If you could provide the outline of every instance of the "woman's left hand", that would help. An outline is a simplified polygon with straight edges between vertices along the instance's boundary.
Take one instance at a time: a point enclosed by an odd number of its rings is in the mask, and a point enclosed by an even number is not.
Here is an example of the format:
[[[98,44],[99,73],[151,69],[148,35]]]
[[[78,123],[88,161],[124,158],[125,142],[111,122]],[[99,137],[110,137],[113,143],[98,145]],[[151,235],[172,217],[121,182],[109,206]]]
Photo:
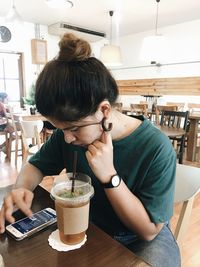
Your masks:
[[[102,183],[106,183],[110,181],[110,177],[116,173],[116,171],[113,164],[113,148],[111,135],[110,131],[108,132],[103,132],[100,140],[97,140],[88,146],[88,150],[86,153],[86,157],[88,161],[89,165],[96,176],[100,181]]]

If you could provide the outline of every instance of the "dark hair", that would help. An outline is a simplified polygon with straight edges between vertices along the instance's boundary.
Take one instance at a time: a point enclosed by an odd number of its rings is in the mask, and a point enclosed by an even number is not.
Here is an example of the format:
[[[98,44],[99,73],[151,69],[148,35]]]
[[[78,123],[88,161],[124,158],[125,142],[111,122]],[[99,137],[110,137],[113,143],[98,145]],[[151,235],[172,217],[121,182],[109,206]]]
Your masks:
[[[106,67],[97,59],[91,56],[91,49],[89,43],[82,39],[78,38],[72,34],[65,34],[59,43],[60,51],[58,57],[47,63],[37,79],[36,86],[36,95],[35,93],[36,106],[38,110],[42,115],[56,119],[60,121],[75,121],[93,114],[95,113],[100,103],[101,102],[106,99],[113,105],[118,97],[118,90],[116,82]]]
[[[7,93],[5,92],[0,92],[0,100],[3,101],[8,97]]]

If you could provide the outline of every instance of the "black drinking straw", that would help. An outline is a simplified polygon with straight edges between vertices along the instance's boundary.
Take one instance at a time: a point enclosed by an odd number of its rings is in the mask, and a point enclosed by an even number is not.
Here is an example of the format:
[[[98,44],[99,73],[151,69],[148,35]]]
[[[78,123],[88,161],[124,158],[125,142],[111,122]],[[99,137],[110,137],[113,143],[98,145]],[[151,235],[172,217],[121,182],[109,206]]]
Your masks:
[[[73,173],[72,182],[71,193],[74,193],[75,179],[76,175],[77,161],[77,151],[74,151],[73,167]]]

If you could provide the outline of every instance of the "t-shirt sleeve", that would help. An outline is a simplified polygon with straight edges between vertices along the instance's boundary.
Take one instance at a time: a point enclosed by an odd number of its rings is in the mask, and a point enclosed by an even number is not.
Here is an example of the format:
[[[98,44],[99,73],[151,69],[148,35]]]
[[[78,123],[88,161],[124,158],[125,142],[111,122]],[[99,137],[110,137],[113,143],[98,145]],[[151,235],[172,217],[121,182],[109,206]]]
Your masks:
[[[160,145],[158,139],[158,145],[156,151],[149,167],[145,178],[142,184],[140,189],[140,193],[139,197],[149,215],[151,220],[155,223],[160,223],[168,221],[172,217],[173,213],[174,195],[175,183],[176,161],[176,154],[173,148],[169,139],[161,136]]]
[[[29,163],[30,163],[39,169],[45,176],[48,175],[52,175],[59,174],[65,166],[63,154],[63,141],[64,143],[63,133],[59,130],[55,130],[51,137],[44,144],[38,152],[29,159]]]

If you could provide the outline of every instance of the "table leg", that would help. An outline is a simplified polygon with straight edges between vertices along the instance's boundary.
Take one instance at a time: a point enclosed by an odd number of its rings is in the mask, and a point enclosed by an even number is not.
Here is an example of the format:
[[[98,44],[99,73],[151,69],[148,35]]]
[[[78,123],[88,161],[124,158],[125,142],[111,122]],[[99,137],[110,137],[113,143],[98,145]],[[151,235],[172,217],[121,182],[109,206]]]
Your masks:
[[[192,119],[190,119],[190,128],[188,134],[187,151],[187,160],[191,161],[195,161],[195,157],[197,141],[197,136],[198,124],[198,120]]]

